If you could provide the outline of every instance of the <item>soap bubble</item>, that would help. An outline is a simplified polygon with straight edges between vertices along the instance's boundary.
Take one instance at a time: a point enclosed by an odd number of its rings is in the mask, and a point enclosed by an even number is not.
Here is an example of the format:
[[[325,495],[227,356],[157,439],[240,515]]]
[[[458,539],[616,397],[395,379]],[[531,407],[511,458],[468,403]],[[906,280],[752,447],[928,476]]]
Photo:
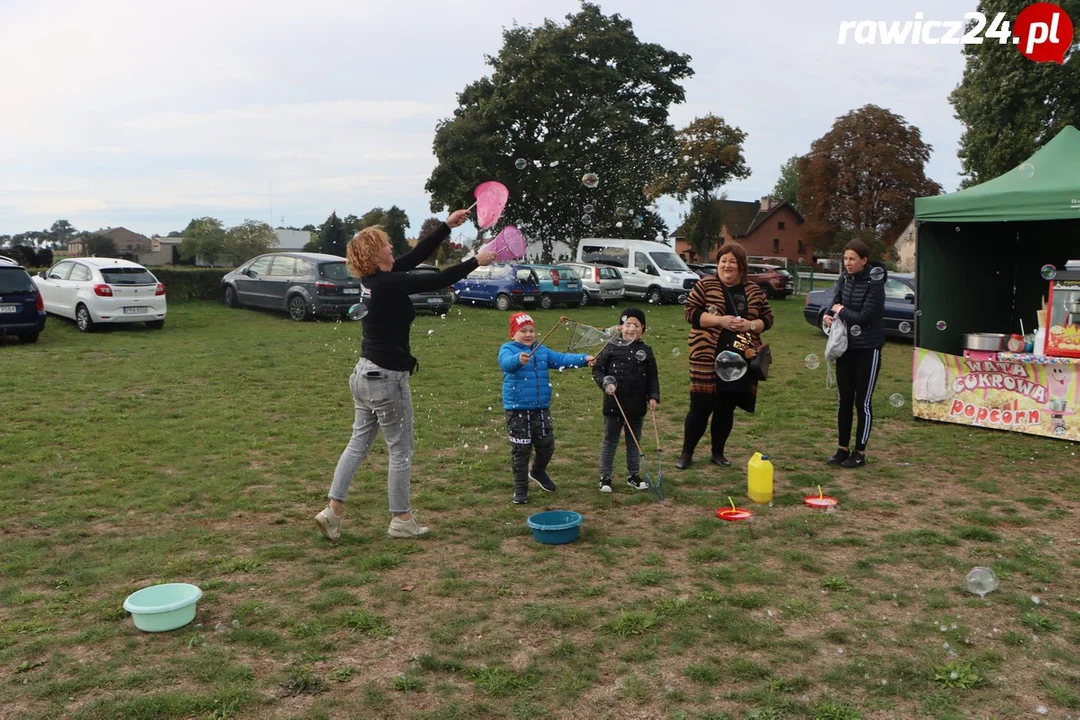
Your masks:
[[[427,334],[429,335],[429,336],[434,334],[435,331],[433,329],[429,329]]]
[[[965,586],[968,591],[983,597],[988,593],[997,589],[999,585],[999,580],[995,572],[989,568],[979,567],[975,567],[966,575],[965,582]]]
[[[636,360],[643,362],[647,359],[647,355],[645,351],[640,348],[635,354]]]
[[[641,217],[636,217],[633,221],[632,225],[635,229],[639,229],[643,227],[643,221]]]
[[[598,186],[599,178],[597,174],[593,173],[585,173],[581,179],[583,184],[588,188],[594,188]]]
[[[889,398],[889,402],[891,406],[896,407],[902,407],[904,404],[904,397],[898,393],[893,393]]]
[[[922,310],[921,309],[916,311],[915,313],[916,317],[921,317],[922,313]]]
[[[584,214],[581,219],[581,222],[586,225],[590,225],[592,221],[592,217],[588,214]]]
[[[816,370],[820,365],[819,357],[815,354],[810,354],[805,357],[805,365],[808,369],[812,370]]]
[[[615,226],[618,228],[620,228],[624,225],[623,224],[620,220],[619,222],[616,222]]]
[[[629,215],[629,211],[623,207],[617,207],[615,211],[616,216],[621,217],[625,217]]]
[[[527,166],[527,161],[523,158],[519,158],[514,163],[515,167],[519,170],[524,170]]]
[[[878,281],[882,280],[885,274],[885,269],[879,266],[876,266],[871,269],[869,276],[871,280]]]
[[[614,392],[617,387],[617,382],[615,376],[607,375],[602,379],[601,384],[605,391],[610,394]]]
[[[850,333],[852,337],[857,337],[861,335],[862,331],[861,327],[858,325],[853,325],[850,329]]]
[[[676,347],[672,349],[672,356],[677,358],[680,354],[680,349]]]
[[[358,321],[365,317],[368,313],[368,307],[363,303],[357,303],[350,307],[346,314],[349,320]]]
[[[899,322],[898,328],[900,332],[906,334],[911,331],[911,324],[906,321]]]
[[[730,350],[726,350],[719,353],[716,358],[714,365],[715,372],[720,379],[725,382],[732,382],[740,379],[747,373],[747,362],[743,356]]]
[[[940,320],[936,323],[936,327],[939,331],[943,331],[947,329],[947,324],[944,320]]]
[[[560,164],[558,160],[554,160],[549,163],[549,167],[556,167]]]
[[[1048,264],[1041,267],[1040,273],[1041,277],[1046,280],[1053,280],[1056,276],[1056,268],[1053,264]]]
[[[583,208],[583,212],[587,214],[589,214],[593,213],[595,209],[594,205],[590,204],[586,204]]]
[[[1025,178],[1032,178],[1035,172],[1035,168],[1033,164],[1029,163],[1025,163],[1020,165],[1018,170],[1020,175]]]

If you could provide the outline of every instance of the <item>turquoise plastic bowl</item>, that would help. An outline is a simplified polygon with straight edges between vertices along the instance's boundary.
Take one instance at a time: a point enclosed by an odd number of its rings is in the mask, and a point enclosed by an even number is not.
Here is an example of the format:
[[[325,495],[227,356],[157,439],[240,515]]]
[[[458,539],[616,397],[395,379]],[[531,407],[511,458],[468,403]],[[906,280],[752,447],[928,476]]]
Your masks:
[[[573,511],[559,510],[554,510],[534,514],[527,519],[527,525],[532,530],[534,539],[538,542],[545,544],[563,544],[572,542],[578,539],[583,518],[581,514]]]
[[[177,629],[186,625],[194,619],[197,601],[202,597],[202,591],[197,586],[185,583],[170,583],[157,585],[142,589],[128,596],[123,605],[124,610],[130,613],[137,628],[147,632],[162,632]]]

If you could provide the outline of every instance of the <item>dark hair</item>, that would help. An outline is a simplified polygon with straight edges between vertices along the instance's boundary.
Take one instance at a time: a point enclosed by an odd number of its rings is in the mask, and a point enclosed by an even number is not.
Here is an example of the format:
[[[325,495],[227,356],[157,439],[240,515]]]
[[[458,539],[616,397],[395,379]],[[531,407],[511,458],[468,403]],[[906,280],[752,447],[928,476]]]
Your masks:
[[[718,264],[721,257],[727,254],[733,255],[737,261],[740,272],[740,281],[745,284],[748,271],[748,262],[745,250],[742,246],[734,243],[725,243],[717,252],[716,260]]]
[[[853,239],[846,244],[844,249],[845,251],[850,250],[854,251],[860,258],[865,259],[869,256],[869,248],[865,243],[857,239]]]

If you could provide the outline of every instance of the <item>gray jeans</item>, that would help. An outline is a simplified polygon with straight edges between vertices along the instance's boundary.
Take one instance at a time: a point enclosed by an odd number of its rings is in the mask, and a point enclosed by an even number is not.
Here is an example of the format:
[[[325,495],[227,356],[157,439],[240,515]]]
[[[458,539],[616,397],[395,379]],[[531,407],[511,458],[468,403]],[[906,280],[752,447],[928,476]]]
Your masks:
[[[330,499],[344,502],[352,479],[370,451],[381,427],[390,456],[387,482],[390,513],[410,513],[410,494],[411,460],[414,448],[414,421],[408,372],[383,369],[366,358],[360,358],[350,378],[350,386],[354,400],[355,414],[351,437],[337,464],[329,494]]]
[[[633,437],[637,437],[640,443],[643,420],[643,416],[634,416],[628,417],[630,427],[624,424],[621,416],[604,416],[604,434],[600,454],[600,477],[610,477],[612,473],[615,454],[619,444],[621,434],[625,434],[626,464],[628,476],[639,474],[641,456],[637,449]]]

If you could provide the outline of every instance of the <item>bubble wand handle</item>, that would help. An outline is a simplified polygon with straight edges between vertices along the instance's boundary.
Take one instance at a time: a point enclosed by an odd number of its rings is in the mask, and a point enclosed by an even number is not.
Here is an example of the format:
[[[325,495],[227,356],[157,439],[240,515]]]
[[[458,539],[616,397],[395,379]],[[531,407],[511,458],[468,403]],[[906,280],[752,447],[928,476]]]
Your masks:
[[[616,395],[613,394],[610,396],[614,399],[617,406],[624,421],[626,428],[634,442],[635,446],[642,457],[644,457],[644,453],[636,436],[633,431],[621,404]]]
[[[565,316],[560,316],[560,318],[552,329],[548,331],[529,353],[529,357],[531,358],[538,348],[542,345],[552,333],[566,321],[570,319]]]
[[[657,452],[660,453],[660,444],[658,432],[658,426],[656,416],[655,408],[650,408],[650,415],[651,415],[654,428],[654,433],[656,441],[657,448]]]

